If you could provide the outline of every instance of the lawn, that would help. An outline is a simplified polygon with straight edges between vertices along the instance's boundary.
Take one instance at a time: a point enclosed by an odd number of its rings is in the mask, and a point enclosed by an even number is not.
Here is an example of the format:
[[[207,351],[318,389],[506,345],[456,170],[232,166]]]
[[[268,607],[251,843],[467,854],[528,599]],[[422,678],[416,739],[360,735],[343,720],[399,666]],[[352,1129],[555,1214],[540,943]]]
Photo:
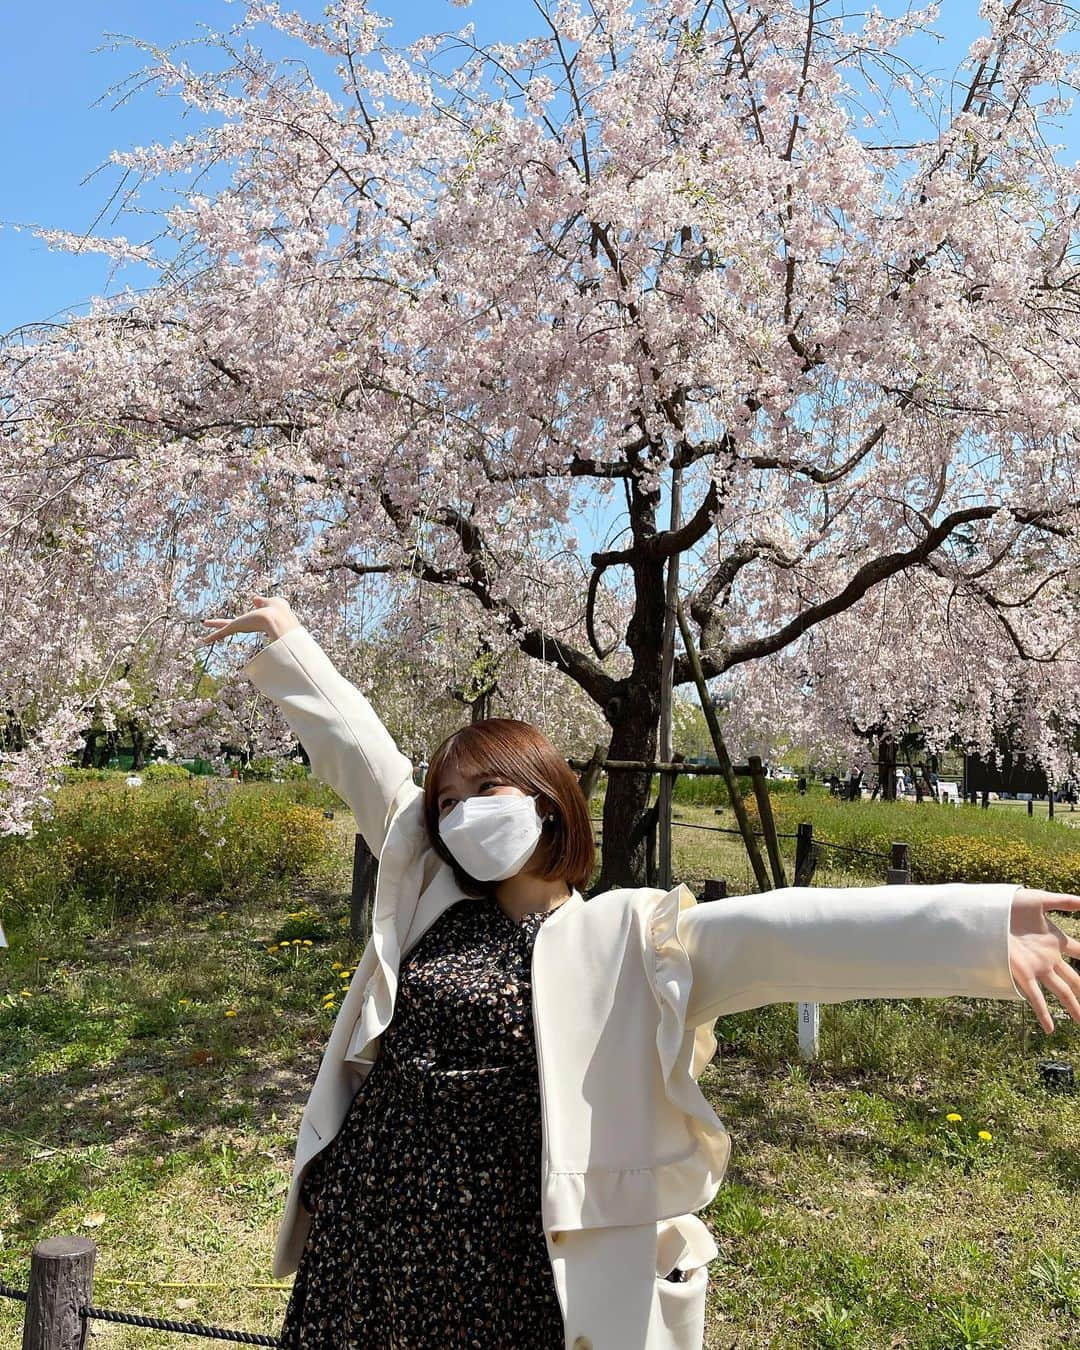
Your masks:
[[[345,928],[352,823],[338,814],[334,862],[314,886],[221,904],[143,905],[137,913],[98,920],[86,912],[27,914],[8,928],[13,947],[0,955],[0,1280],[25,1288],[30,1247],[41,1236],[86,1233],[100,1245],[94,1294],[97,1304],[276,1334],[288,1295],[269,1272],[274,1233],[286,1189],[296,1127],[341,992],[358,957]],[[1080,1238],[1072,1224],[1080,1181],[1080,1112],[1076,1098],[1051,1094],[1040,1085],[1036,1062],[1049,1056],[1077,1063],[1080,1029],[1064,1022],[1047,1041],[1026,1005],[951,999],[823,1006],[820,1062],[808,1069],[799,1063],[794,1008],[786,1005],[720,1019],[720,1051],[702,1083],[735,1139],[728,1181],[705,1214],[721,1252],[713,1264],[706,1346],[751,1350],[835,1347],[1016,1350],[1080,1345]],[[677,874],[697,884],[708,875],[725,876],[734,891],[749,882],[736,840],[701,829],[675,830]],[[93,1343],[103,1350],[154,1350],[206,1342],[95,1322]],[[22,1305],[0,1298],[0,1345],[18,1345]],[[731,824],[710,807],[682,804],[683,825]],[[867,882],[867,873],[825,871],[818,883]]]

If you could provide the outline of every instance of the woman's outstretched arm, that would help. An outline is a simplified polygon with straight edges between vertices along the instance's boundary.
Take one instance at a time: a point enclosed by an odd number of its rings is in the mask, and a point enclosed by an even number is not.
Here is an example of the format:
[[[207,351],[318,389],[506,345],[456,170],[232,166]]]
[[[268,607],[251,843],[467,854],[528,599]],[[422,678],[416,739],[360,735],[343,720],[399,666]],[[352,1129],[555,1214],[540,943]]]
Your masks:
[[[196,641],[207,644],[235,632],[259,632],[270,640],[239,672],[276,703],[308,754],[313,772],[337,791],[353,811],[359,831],[376,857],[380,854],[389,818],[416,792],[410,761],[401,753],[364,695],[339,673],[312,635],[304,628],[284,598],[255,596],[253,609],[235,619],[205,618],[214,630]]]
[[[677,933],[689,957],[693,978],[686,1018],[687,1025],[700,1025],[728,1013],[785,1001],[835,1002],[873,998],[901,998],[961,995],[1028,1001],[1048,1035],[1054,1027],[1040,984],[1056,996],[1073,1020],[1080,1023],[1080,977],[1065,958],[1080,957],[1080,942],[1066,934],[1047,917],[1052,910],[1079,911],[1080,898],[1002,885],[948,884],[841,888],[791,888],[689,906],[679,915]]]

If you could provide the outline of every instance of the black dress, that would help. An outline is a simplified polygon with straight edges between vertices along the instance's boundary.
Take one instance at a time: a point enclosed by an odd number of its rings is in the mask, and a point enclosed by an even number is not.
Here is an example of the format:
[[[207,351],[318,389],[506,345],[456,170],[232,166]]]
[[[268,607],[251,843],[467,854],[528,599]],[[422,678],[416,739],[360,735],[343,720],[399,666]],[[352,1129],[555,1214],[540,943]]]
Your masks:
[[[382,1036],[379,1057],[359,1090],[337,1137],[315,1157],[302,1184],[300,1198],[313,1215],[279,1341],[286,1350],[430,1350],[450,1346],[482,1350],[562,1350],[565,1336],[540,1214],[541,1123],[531,1000],[531,953],[544,913],[529,914],[518,924],[490,898],[461,900],[443,913],[401,963],[394,1019]]]

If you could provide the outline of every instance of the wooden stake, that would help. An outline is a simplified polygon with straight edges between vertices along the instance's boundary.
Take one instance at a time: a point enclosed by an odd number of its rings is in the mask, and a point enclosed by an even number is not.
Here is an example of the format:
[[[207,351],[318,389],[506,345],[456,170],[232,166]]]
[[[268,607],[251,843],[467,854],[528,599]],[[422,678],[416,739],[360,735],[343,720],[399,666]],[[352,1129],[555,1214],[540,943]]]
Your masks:
[[[725,745],[705,679],[699,656],[680,601],[676,601],[677,617],[684,644],[721,770],[727,786],[732,807],[752,866],[759,891],[771,890],[769,877],[738,789],[731,761]]]
[[[787,887],[786,878],[780,853],[776,829],[762,763],[759,756],[750,756],[749,761],[753,788],[760,816],[775,887],[781,889]]]

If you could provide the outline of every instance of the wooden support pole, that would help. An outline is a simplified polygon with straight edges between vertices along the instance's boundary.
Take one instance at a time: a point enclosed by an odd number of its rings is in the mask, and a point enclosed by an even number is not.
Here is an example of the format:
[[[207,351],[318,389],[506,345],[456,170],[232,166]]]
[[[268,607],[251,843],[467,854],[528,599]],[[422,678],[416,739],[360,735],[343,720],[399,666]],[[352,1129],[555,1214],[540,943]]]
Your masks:
[[[579,776],[579,784],[587,802],[591,799],[595,792],[606,761],[606,749],[602,744],[597,744],[590,758],[585,764]],[[568,761],[571,767],[575,767],[573,761]]]
[[[80,1350],[84,1343],[84,1323],[78,1312],[79,1308],[91,1304],[93,1272],[97,1248],[92,1240],[82,1237],[55,1237],[39,1241],[32,1250],[30,1276],[21,1350]]]
[[[787,883],[780,852],[778,839],[762,762],[759,756],[750,756],[749,761],[752,783],[764,834],[769,861],[775,887],[779,889],[786,887]]]
[[[727,884],[725,879],[717,878],[710,878],[705,880],[702,900],[708,902],[727,898]]]
[[[679,552],[669,555],[667,567],[661,670],[659,745],[659,756],[662,761],[673,761],[673,695],[674,639],[678,598]],[[657,884],[666,891],[672,887],[672,820],[674,775],[662,772],[659,782],[658,805],[658,841]],[[673,465],[671,474],[670,531],[678,531],[680,524],[681,500],[681,468]]]
[[[361,945],[367,942],[371,933],[372,914],[377,866],[377,861],[369,849],[362,835],[358,833],[355,837],[350,909],[350,938],[354,942]]]
[[[708,690],[697,649],[680,601],[677,601],[677,617],[687,656],[690,663],[704,714],[728,791],[731,805],[751,863],[759,891],[770,890],[769,878],[750,822],[740,796],[733,768],[720,729],[711,697]]]
[[[1048,788],[1048,818],[1053,821],[1055,813],[1054,809],[1055,803],[1055,794],[1053,788]]]

